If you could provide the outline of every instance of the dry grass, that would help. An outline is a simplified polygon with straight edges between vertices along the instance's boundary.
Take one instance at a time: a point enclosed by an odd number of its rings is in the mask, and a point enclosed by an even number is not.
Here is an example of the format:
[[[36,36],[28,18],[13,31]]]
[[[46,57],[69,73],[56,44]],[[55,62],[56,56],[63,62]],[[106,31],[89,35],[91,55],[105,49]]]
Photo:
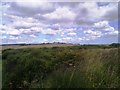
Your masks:
[[[53,47],[61,47],[74,46],[73,44],[45,44],[41,45],[27,45],[25,46],[17,45],[3,46],[2,45],[2,50],[9,49],[9,48],[14,49],[27,48],[41,48],[48,47],[46,48]]]

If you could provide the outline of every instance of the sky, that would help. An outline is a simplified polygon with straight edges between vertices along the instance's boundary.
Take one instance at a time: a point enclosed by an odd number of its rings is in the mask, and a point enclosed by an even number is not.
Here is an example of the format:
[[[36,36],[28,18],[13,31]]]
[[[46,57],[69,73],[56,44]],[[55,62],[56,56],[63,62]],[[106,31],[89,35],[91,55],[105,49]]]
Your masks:
[[[24,43],[28,44],[31,43],[47,43],[60,42],[64,43],[83,44],[104,44],[117,43],[118,41],[118,3],[116,2],[49,2],[46,0],[42,1],[34,0],[25,0],[21,2],[17,0],[13,0],[12,2],[2,2],[0,6],[0,11],[1,11],[0,15],[2,18],[0,19],[2,22],[0,25],[0,32],[1,34],[0,39],[2,40],[1,44],[15,44]]]

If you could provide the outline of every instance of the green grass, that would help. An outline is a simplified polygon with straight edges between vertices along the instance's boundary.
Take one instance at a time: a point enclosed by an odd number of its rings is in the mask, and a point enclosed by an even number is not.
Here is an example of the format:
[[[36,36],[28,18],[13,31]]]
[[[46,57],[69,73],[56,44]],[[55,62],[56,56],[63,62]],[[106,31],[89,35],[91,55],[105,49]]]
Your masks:
[[[2,87],[2,60],[0,58],[0,90]]]
[[[3,58],[3,87],[21,87],[36,88],[116,88],[120,87],[119,66],[118,48],[109,48],[103,49],[96,46],[95,47],[97,48],[93,48],[92,46],[85,48],[77,46],[73,46],[75,47],[59,47],[47,48],[43,48],[15,49],[17,50],[11,49],[5,50],[2,52]],[[10,86],[10,82],[11,83],[13,84]]]
[[[84,53],[86,62],[85,60],[84,64],[82,61],[80,64],[80,66],[73,68],[74,67],[65,70],[64,72],[61,72],[61,70],[55,71],[47,80],[44,87],[49,88],[55,87],[58,88],[90,88],[114,88],[119,87],[119,83],[118,82],[119,78],[117,73],[118,65],[118,52],[117,54],[116,50],[108,51],[110,50],[86,50]],[[104,53],[108,53],[105,55],[106,57],[103,56]],[[113,54],[115,55],[112,55]]]

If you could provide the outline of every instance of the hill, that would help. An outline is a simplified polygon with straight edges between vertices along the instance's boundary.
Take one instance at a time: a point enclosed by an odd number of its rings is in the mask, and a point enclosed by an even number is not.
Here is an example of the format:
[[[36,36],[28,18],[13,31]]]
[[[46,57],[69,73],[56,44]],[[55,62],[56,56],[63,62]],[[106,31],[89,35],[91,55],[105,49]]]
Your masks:
[[[80,48],[118,48],[120,45],[119,43],[105,44],[86,44],[82,45],[78,44],[64,43],[58,43],[60,42],[56,43],[48,43],[34,44],[5,44],[1,45],[2,49],[1,47],[0,49],[4,50],[5,49],[15,49],[28,48],[44,48],[47,47],[45,48],[58,47],[65,47],[76,46]]]
[[[51,47],[60,47],[73,46],[73,44],[55,44],[49,43],[51,44],[13,44],[9,45],[11,44],[6,45],[2,45],[2,50],[12,48],[10,49],[14,49],[27,48],[41,48],[48,47],[46,48]]]

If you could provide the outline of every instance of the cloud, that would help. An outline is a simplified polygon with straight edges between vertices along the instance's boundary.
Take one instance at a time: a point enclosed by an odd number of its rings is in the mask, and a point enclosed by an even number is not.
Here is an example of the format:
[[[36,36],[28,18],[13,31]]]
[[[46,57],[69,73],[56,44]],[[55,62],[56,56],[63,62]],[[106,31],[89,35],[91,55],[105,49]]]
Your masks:
[[[0,27],[0,33],[2,33],[4,37],[3,40],[5,42],[9,41],[9,38],[11,43],[13,42],[17,43],[20,42],[24,42],[28,43],[33,42],[33,43],[42,42],[62,41],[66,42],[70,42],[74,43],[75,42],[79,42],[95,40],[102,38],[105,36],[113,36],[118,35],[118,32],[115,27],[116,27],[116,23],[113,22],[118,19],[117,18],[117,7],[118,7],[116,3],[109,3],[105,4],[101,3],[101,5],[95,2],[74,2],[76,3],[68,2],[61,2],[63,3],[57,2],[49,2],[45,0],[46,1],[40,2],[37,0],[27,0],[23,2],[16,0],[17,1],[3,3],[3,16],[2,14],[3,21],[2,25]],[[40,42],[38,38],[42,38],[40,40]],[[47,39],[47,40],[44,39],[48,38]]]
[[[70,32],[72,33],[68,33],[67,35],[70,36],[74,36],[78,35],[74,32]]]
[[[8,9],[12,11],[12,13],[17,14],[23,16],[27,16],[25,15],[30,16],[34,16],[36,14],[41,13],[45,13],[50,12],[54,10],[54,6],[51,6],[54,4],[50,4],[52,3],[46,1],[42,2],[43,1],[39,2],[39,0],[29,0],[21,2],[22,1],[17,0],[17,1],[11,3],[11,7],[12,8]]]
[[[118,35],[118,32],[114,27],[110,26],[108,21],[99,21],[101,22],[94,23],[94,24],[93,28],[102,32],[103,32],[104,35]]]
[[[8,37],[6,36],[0,35],[0,39],[6,39]]]
[[[19,30],[15,29],[9,29],[9,31],[6,31],[6,34],[15,35],[20,35],[20,34]]]
[[[30,37],[34,38],[38,37],[33,34],[31,34]]]
[[[65,37],[61,38],[58,38],[54,41],[58,42],[69,43],[82,43],[80,42],[84,41],[86,40],[82,37],[83,38],[78,37],[80,38],[72,37]]]
[[[115,30],[110,32],[105,33],[105,35],[111,35],[114,36],[112,35],[117,36],[119,35],[119,31]]]
[[[60,41],[68,43],[68,42],[72,42],[73,38],[71,37],[63,37],[65,38],[61,38]]]
[[[118,16],[117,18],[118,12],[117,6],[118,8],[117,3],[110,3],[107,5],[100,6],[96,3],[91,2],[93,3],[87,2],[89,3],[80,3],[77,8],[76,10],[75,8],[76,14],[77,12],[76,22],[77,24],[82,25],[90,25],[101,20],[107,20],[109,21],[112,20],[110,21],[117,20]]]
[[[61,28],[60,24],[57,23],[55,24],[50,25],[50,28],[55,30],[59,30]]]
[[[19,37],[11,36],[10,35],[8,39],[14,40],[19,39]]]
[[[21,32],[13,27],[9,26],[1,25],[2,26],[0,31],[2,34],[15,35],[20,35],[21,33]]]
[[[103,32],[97,31],[89,30],[85,30],[84,32],[86,36],[93,37],[101,37],[102,33]]]
[[[58,32],[49,28],[45,28],[47,29],[41,31],[42,34],[51,35],[56,35],[57,33]]]
[[[45,1],[42,2],[41,0],[40,2],[37,0],[34,1],[32,0],[23,2],[17,1],[10,4],[9,5],[9,9],[7,11],[8,14],[12,14],[24,17],[28,16],[34,18],[35,18],[41,21],[41,22],[50,23],[57,23],[55,22],[66,24],[66,22],[79,24],[80,25],[90,25],[96,22],[97,22],[102,19],[103,20],[115,20],[117,17],[117,4],[115,3],[110,3],[106,5],[100,6],[95,2],[89,3],[91,2],[79,3],[72,3],[72,2],[67,3],[63,2],[65,3],[56,2],[56,3]],[[95,14],[98,13],[100,14]],[[47,9],[49,10],[46,10]]]
[[[104,29],[110,27],[109,24],[109,22],[107,21],[101,21],[93,24],[95,25],[93,27],[97,29]]]
[[[76,28],[69,28],[65,29],[65,31],[70,33],[71,32],[77,31],[76,30]]]
[[[42,39],[44,40],[40,43],[49,43],[49,40],[47,39]]]
[[[98,20],[103,14],[103,12],[99,13],[99,8],[97,4],[98,3],[80,3],[76,9],[75,10],[77,14],[76,21],[77,24],[82,25],[88,25],[92,24]],[[95,14],[98,13],[100,14]]]
[[[43,26],[46,24],[43,24],[36,19],[31,17],[23,17],[12,15],[4,15],[11,19],[12,23],[10,23],[10,25],[15,27],[16,28],[27,28],[35,26]]]
[[[47,0],[44,0],[44,2],[41,1],[40,3],[39,0],[26,0],[23,2],[19,2],[21,1],[17,0],[16,3],[18,6],[28,8],[30,9],[39,8],[39,7],[43,9],[46,9],[51,7],[51,5],[48,1],[47,3]]]
[[[36,27],[31,27],[33,28],[25,29],[19,29],[20,32],[24,34],[35,34],[39,33],[38,34],[51,35],[55,35],[59,33],[59,32],[50,28]],[[32,36],[33,36],[34,35],[32,35]]]
[[[76,15],[76,14],[67,7],[58,7],[55,11],[47,14],[43,15],[44,17],[50,19],[50,20],[63,21],[73,21]]]
[[[101,7],[101,12],[103,10],[105,13],[102,18],[105,20],[112,21],[119,19],[118,18],[118,3],[116,2],[117,3],[113,2],[115,3],[111,3],[107,6]]]

